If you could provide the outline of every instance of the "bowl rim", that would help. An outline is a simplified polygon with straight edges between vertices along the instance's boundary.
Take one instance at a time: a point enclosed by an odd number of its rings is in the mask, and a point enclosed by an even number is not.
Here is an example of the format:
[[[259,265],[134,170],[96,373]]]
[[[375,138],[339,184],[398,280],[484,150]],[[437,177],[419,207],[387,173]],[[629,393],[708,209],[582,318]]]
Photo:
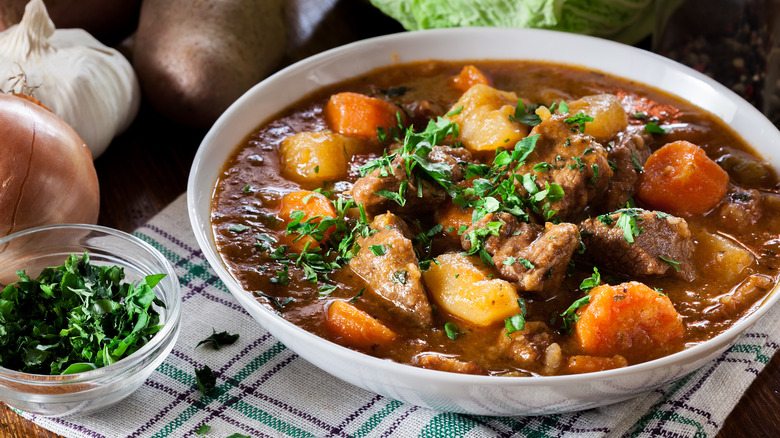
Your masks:
[[[160,330],[154,334],[150,340],[135,352],[109,365],[80,373],[54,375],[26,373],[0,366],[0,382],[7,381],[24,385],[30,385],[43,387],[76,384],[85,384],[118,374],[144,360],[155,350],[159,349],[167,342],[175,342],[179,329],[182,312],[182,300],[181,289],[178,277],[171,264],[161,252],[148,243],[134,235],[120,230],[99,225],[80,223],[61,223],[28,228],[0,238],[0,252],[3,245],[17,238],[28,235],[58,229],[66,230],[71,229],[102,233],[127,240],[143,249],[164,267],[166,276],[163,280],[167,280],[171,283],[170,294],[170,303],[166,303],[166,310],[169,315]],[[154,289],[164,290],[159,284]],[[53,396],[66,394],[49,394]]]
[[[739,335],[749,329],[780,300],[780,281],[776,283],[751,313],[714,337],[667,356],[621,368],[578,374],[543,376],[498,376],[462,374],[421,368],[368,355],[325,339],[305,330],[280,316],[259,302],[235,280],[216,251],[213,239],[213,230],[209,227],[206,237],[201,234],[201,218],[210,223],[209,216],[200,217],[198,194],[194,189],[198,183],[198,176],[205,164],[204,156],[208,150],[222,147],[216,141],[230,126],[232,117],[255,104],[260,90],[277,85],[287,75],[311,68],[333,57],[344,56],[358,49],[363,49],[380,44],[392,45],[422,38],[446,37],[458,34],[458,38],[469,38],[487,33],[502,37],[522,37],[549,38],[578,44],[577,50],[587,52],[597,47],[605,48],[671,69],[675,73],[690,79],[696,85],[710,88],[733,106],[718,114],[709,108],[705,109],[728,125],[726,118],[742,114],[758,123],[761,133],[771,135],[774,143],[780,147],[780,131],[757,109],[729,89],[704,74],[670,59],[645,50],[597,37],[540,29],[495,28],[469,27],[407,31],[360,40],[322,52],[285,67],[254,86],[232,104],[218,119],[207,133],[195,155],[188,180],[187,199],[190,222],[199,245],[205,257],[218,276],[242,305],[249,304],[276,325],[280,325],[298,337],[305,337],[306,341],[337,349],[357,364],[381,370],[388,369],[397,375],[424,379],[438,383],[456,383],[467,385],[492,386],[520,385],[525,386],[555,386],[603,381],[693,361],[698,354],[706,352],[710,362],[715,356],[707,350],[723,350],[735,342]],[[608,66],[602,69],[588,66],[587,68],[625,79],[634,80],[623,74],[614,72]],[[413,59],[387,63],[354,73],[353,78],[379,67],[417,61]],[[687,98],[666,90],[664,86],[643,84],[667,92],[701,107]],[[273,113],[255,123],[254,130],[274,117]],[[551,63],[575,66],[582,64],[551,59]],[[344,78],[319,84],[314,90],[350,78]],[[454,60],[491,60],[497,58],[463,57]],[[208,195],[211,200],[216,181],[210,181]],[[279,107],[277,113],[297,102],[290,101]],[[751,146],[756,143],[745,138],[745,133],[736,132]],[[239,144],[229,145],[229,154],[236,150]],[[452,60],[431,55],[430,59]],[[525,59],[545,60],[536,56]],[[514,56],[501,59],[522,59]],[[773,168],[780,169],[775,161]],[[241,134],[246,137],[250,132]]]

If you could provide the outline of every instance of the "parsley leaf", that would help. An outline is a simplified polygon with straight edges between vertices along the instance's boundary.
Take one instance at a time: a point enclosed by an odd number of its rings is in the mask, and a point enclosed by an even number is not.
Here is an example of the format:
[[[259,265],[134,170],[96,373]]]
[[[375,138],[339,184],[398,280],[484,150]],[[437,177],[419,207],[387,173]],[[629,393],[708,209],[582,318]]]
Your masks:
[[[211,370],[209,366],[205,365],[202,369],[195,368],[196,382],[196,386],[203,394],[208,396],[216,387],[216,380],[217,382],[216,374]]]
[[[213,334],[199,342],[196,346],[197,347],[203,344],[209,344],[213,349],[218,350],[220,349],[222,345],[228,345],[232,344],[239,338],[239,334],[229,334],[226,330],[218,333],[212,328]]]
[[[562,318],[562,331],[567,332],[573,329],[573,324],[580,319],[576,314],[576,312],[579,308],[584,306],[590,303],[590,297],[591,296],[587,295],[577,300],[572,304],[562,313],[560,315]]]
[[[580,132],[584,132],[585,128],[585,124],[594,120],[592,116],[586,115],[583,111],[578,114],[570,117],[563,121],[568,124],[578,125],[577,126]]]
[[[510,120],[514,122],[518,122],[523,123],[530,126],[535,126],[541,123],[541,117],[535,113],[538,105],[530,105],[526,107],[520,98],[518,104],[516,108],[513,116],[510,116]]]
[[[681,262],[679,261],[673,260],[668,258],[661,255],[657,256],[663,261],[670,265],[676,272],[680,272],[680,268]]]
[[[645,127],[645,131],[649,133],[658,134],[664,134],[668,133],[666,129],[653,122],[648,122]]]
[[[520,313],[512,316],[505,319],[506,336],[511,338],[511,334],[515,332],[524,330],[525,326],[525,318],[527,314],[527,307],[524,298],[518,298],[517,302],[520,308]]]
[[[593,274],[589,277],[584,279],[580,284],[579,289],[587,293],[593,288],[599,285],[601,281],[600,274],[597,268],[595,266],[593,269]]]
[[[447,337],[452,340],[455,340],[461,333],[458,326],[455,323],[451,322],[447,322],[444,326]]]

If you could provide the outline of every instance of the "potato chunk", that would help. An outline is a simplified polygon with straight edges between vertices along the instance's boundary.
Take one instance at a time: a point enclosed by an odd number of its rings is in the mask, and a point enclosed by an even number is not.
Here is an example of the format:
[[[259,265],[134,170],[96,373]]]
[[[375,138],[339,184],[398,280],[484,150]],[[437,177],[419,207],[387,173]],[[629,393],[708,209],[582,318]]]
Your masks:
[[[724,283],[733,284],[740,278],[740,274],[755,261],[755,255],[732,239],[704,231],[695,232],[695,238],[697,242],[696,249],[694,253],[694,262],[704,278],[720,278]]]
[[[479,258],[467,256],[461,253],[447,253],[439,256],[429,269],[423,273],[423,279],[430,295],[440,309],[456,317],[480,326],[486,326],[499,322],[521,312],[517,301],[518,295],[513,285],[505,280],[489,278],[487,270],[481,268],[481,262]]]
[[[331,132],[304,132],[289,136],[282,141],[279,151],[283,175],[301,184],[307,183],[319,185],[326,181],[345,179],[348,172],[348,162],[352,155],[365,149],[362,139],[345,136]]]
[[[593,121],[585,123],[585,128],[584,133],[593,136],[598,142],[606,142],[620,132],[624,131],[628,125],[628,116],[618,97],[611,94],[599,94],[584,97],[568,103],[569,110],[571,115],[575,115],[583,112],[587,115],[593,117]]]
[[[592,289],[590,293],[590,303],[576,311],[579,319],[574,323],[574,336],[584,354],[607,357],[621,355],[630,360],[642,360],[663,356],[677,350],[684,331],[682,320],[668,297],[654,290],[642,283],[632,281],[613,286],[603,284]]]
[[[456,114],[449,116],[451,120],[459,125],[460,134],[458,138],[470,152],[485,151],[491,151],[501,147],[512,149],[516,142],[528,135],[530,128],[526,125],[509,118],[513,115],[518,102],[518,98],[515,93],[498,90],[487,85],[478,83],[470,87],[453,106],[449,113],[456,112],[458,108],[463,108]]]

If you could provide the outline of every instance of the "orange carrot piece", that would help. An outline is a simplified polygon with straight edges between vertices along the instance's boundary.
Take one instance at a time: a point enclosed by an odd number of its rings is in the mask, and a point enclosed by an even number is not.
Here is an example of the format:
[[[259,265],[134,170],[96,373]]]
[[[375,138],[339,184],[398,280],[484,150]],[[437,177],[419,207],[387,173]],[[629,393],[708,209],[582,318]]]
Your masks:
[[[471,225],[474,208],[461,208],[450,202],[446,202],[435,211],[435,218],[439,224],[441,224],[443,228],[443,232],[447,237],[458,240],[460,239],[459,231],[463,226],[467,227]]]
[[[324,218],[326,217],[337,218],[337,213],[334,207],[326,197],[319,193],[307,190],[300,190],[285,194],[281,200],[280,209],[277,215],[283,222],[283,228],[293,221],[291,215],[296,211],[303,211],[305,214],[301,222],[314,218],[311,223],[319,223],[321,219],[316,219],[317,216]],[[306,243],[309,242],[309,247],[313,249],[319,246],[321,242],[316,240],[311,236],[304,236],[297,240],[298,234],[290,234],[282,237],[282,243],[290,246],[293,251],[298,252],[302,251]],[[334,225],[324,232],[323,241],[327,240],[330,235],[336,230]]]
[[[638,183],[638,199],[649,207],[678,215],[688,216],[706,213],[718,204],[728,189],[729,177],[726,171],[707,156],[703,149],[687,141],[681,140],[667,144],[653,153],[646,162]]]
[[[613,286],[605,284],[599,285],[591,290],[589,304],[577,310],[578,319],[574,325],[574,337],[583,352],[588,355],[601,356],[621,355],[630,360],[637,360],[660,356],[675,351],[677,344],[682,338],[684,330],[681,318],[668,297],[639,282],[632,281]]]
[[[325,108],[325,116],[330,129],[343,135],[365,137],[377,137],[379,127],[387,131],[398,124],[397,113],[401,114],[402,120],[405,124],[405,116],[401,108],[388,101],[352,92],[342,92],[331,96]]]
[[[472,86],[478,84],[490,85],[490,82],[483,72],[473,65],[465,65],[458,75],[451,77],[451,83],[458,91],[465,92]]]
[[[336,300],[331,303],[327,309],[326,325],[328,329],[342,344],[352,347],[364,349],[370,348],[375,345],[385,344],[395,339],[396,335],[393,331],[367,313],[344,301]]]
[[[624,367],[628,365],[628,363],[625,357],[618,355],[610,357],[603,357],[583,355],[576,355],[568,358],[566,366],[566,372],[573,374],[578,374],[594,372]]]

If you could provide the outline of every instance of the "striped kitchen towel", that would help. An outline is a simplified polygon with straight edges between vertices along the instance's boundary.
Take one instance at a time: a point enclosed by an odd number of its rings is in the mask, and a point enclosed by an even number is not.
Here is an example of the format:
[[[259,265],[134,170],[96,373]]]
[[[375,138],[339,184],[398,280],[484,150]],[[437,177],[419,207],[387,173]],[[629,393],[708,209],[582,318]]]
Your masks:
[[[743,393],[776,351],[780,342],[780,309],[775,309],[720,357],[687,377],[639,397],[614,405],[575,413],[532,417],[488,417],[446,413],[405,404],[358,388],[334,378],[297,356],[269,334],[243,310],[210,268],[198,247],[187,217],[186,198],[182,196],[134,233],[161,251],[174,265],[183,288],[183,317],[181,334],[170,356],[134,394],[107,410],[85,417],[54,419],[21,413],[25,417],[50,430],[67,437],[198,437],[248,436],[253,437],[449,437],[574,436],[589,437],[656,436],[699,437],[714,436]],[[212,329],[241,334],[236,343],[217,350],[195,346],[212,333]],[[208,365],[218,376],[216,390],[208,397],[196,389],[195,369]]]

